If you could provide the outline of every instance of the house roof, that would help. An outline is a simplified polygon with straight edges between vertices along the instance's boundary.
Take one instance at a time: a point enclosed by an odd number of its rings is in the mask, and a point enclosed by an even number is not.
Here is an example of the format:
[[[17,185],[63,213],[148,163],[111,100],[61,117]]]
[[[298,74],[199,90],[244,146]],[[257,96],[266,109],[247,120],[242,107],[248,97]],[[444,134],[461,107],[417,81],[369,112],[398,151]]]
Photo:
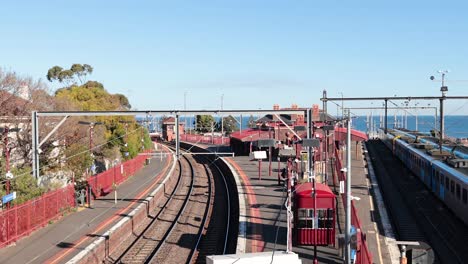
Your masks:
[[[175,124],[175,118],[173,117],[168,117],[164,119],[163,120],[163,124]],[[181,125],[185,124],[185,122],[179,120],[179,125]]]
[[[326,114],[321,110],[320,109],[318,116],[313,116],[312,121],[315,122],[325,121],[325,119],[329,121],[331,120],[335,120],[336,118],[328,113]],[[280,120],[275,116],[271,114],[267,114],[256,121],[257,123],[268,122],[276,122]],[[289,125],[296,121],[298,115],[293,115],[281,114],[279,117],[286,123]],[[297,108],[293,110],[306,110],[306,108]],[[289,108],[285,108],[281,110],[289,110]],[[305,113],[304,117],[305,116],[304,120],[305,120],[307,116]]]
[[[271,122],[276,122],[280,120],[275,116],[271,114],[267,114],[261,118],[257,119],[256,123]],[[289,125],[292,124],[293,121],[291,115],[287,115],[283,114],[279,116],[285,123]]]

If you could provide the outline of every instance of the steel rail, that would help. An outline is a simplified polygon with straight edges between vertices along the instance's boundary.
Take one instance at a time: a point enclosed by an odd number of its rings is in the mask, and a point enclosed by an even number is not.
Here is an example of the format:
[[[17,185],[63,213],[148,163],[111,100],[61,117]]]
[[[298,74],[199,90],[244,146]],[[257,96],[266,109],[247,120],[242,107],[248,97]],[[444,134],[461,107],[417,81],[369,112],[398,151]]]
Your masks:
[[[229,237],[230,225],[231,211],[231,207],[230,194],[227,182],[224,174],[217,164],[213,161],[205,157],[203,157],[206,161],[210,162],[207,167],[213,165],[214,167],[222,177],[223,181],[225,187],[227,200],[226,199],[227,213],[227,221],[225,231],[224,245],[223,250],[223,255],[226,254],[227,249],[227,245]],[[203,229],[207,228],[207,221],[211,219],[207,219],[206,215],[203,220],[203,224],[198,235],[197,243],[191,252],[187,263],[194,263],[195,256],[198,256],[199,250],[201,240],[203,236]]]
[[[211,173],[209,177],[208,176],[209,182],[209,192],[208,205],[205,210],[202,222],[202,224],[197,235],[198,237],[194,247],[191,250],[188,258],[186,263],[194,263],[194,258],[196,254],[195,254],[198,248],[204,234],[203,230],[208,229],[208,216],[209,212],[211,215],[210,209],[212,202],[214,205],[214,198],[212,192],[214,188],[212,188],[212,180],[213,176]],[[208,174],[208,166],[206,166],[205,170]],[[207,159],[205,158],[205,160],[209,160]]]
[[[180,160],[178,161],[179,165],[179,176],[175,187],[172,191],[169,198],[168,199],[164,204],[161,209],[157,214],[145,228],[130,245],[119,257],[115,262],[116,263],[121,263],[122,260],[125,256],[136,244],[144,235],[154,224],[162,213],[166,210],[167,206],[172,200],[175,196],[176,191],[179,189],[182,176],[182,166]]]
[[[155,258],[158,254],[160,250],[165,244],[167,239],[172,233],[181,216],[184,212],[186,208],[194,187],[195,171],[191,163],[188,159],[189,158],[184,157],[184,158],[188,163],[190,167],[191,173],[191,181],[188,194],[186,196],[183,203],[182,207],[179,211],[174,220],[171,224],[169,228],[166,232],[162,238],[160,243],[157,246],[150,254],[146,259],[144,263],[153,263]]]

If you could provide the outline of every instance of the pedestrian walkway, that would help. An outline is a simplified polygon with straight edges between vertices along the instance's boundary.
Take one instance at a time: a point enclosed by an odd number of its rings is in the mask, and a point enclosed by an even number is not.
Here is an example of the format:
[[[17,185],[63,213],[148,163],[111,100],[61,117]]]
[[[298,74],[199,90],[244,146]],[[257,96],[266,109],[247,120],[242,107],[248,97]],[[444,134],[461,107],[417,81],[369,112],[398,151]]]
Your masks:
[[[63,263],[70,259],[104,233],[112,226],[119,221],[135,208],[145,201],[146,195],[158,186],[158,183],[165,177],[173,161],[170,155],[163,158],[158,157],[150,159],[150,164],[144,167],[132,177],[118,187],[117,192],[118,201],[115,205],[114,191],[104,197],[92,201],[91,208],[86,208],[77,212],[73,212],[57,221],[37,231],[13,245],[0,250],[0,263]]]
[[[369,250],[372,254],[374,263],[391,263],[388,247],[381,223],[381,215],[375,206],[374,193],[377,190],[373,190],[364,154],[361,142],[353,142],[351,150],[351,193],[354,198],[354,204],[357,210],[358,216],[361,224],[362,232],[366,234],[366,239]],[[339,215],[340,225],[344,230],[345,219],[344,209],[339,211],[343,213]],[[346,165],[346,153],[344,153],[343,166],[344,168]],[[341,197],[340,200],[340,208],[342,208]]]

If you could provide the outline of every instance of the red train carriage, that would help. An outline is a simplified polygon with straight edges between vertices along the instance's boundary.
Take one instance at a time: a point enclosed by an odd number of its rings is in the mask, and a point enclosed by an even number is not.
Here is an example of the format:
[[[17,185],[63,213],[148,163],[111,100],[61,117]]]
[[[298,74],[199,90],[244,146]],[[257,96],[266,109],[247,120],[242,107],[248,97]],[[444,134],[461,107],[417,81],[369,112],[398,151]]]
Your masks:
[[[294,206],[294,217],[293,240],[295,245],[335,245],[335,196],[331,190],[326,184],[316,183],[316,197],[315,202],[313,196],[313,183],[305,183],[303,184],[299,184],[295,187]],[[314,218],[314,208],[317,210]]]

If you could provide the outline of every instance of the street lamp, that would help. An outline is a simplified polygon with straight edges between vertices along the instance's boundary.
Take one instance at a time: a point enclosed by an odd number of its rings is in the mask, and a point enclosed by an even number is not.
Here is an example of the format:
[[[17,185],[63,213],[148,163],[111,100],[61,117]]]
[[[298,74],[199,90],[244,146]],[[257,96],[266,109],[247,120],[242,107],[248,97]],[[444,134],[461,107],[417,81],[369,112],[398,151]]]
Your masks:
[[[101,122],[95,122],[79,121],[78,124],[85,125],[89,125],[89,151],[90,155],[93,160],[91,161],[93,162],[92,166],[90,170],[90,175],[94,174],[92,168],[95,168],[94,159],[92,152],[93,146],[93,134],[94,126],[104,124]],[[88,185],[88,203],[90,209],[91,207],[91,186]],[[97,174],[95,177],[95,192],[97,198]]]
[[[440,103],[440,124],[439,143],[439,151],[442,152],[442,146],[444,135],[444,121],[443,102],[444,100],[448,91],[448,87],[446,86],[445,85],[445,75],[450,71],[446,70],[440,70],[437,72],[441,74],[441,86],[440,90],[443,96],[439,99]],[[432,75],[429,79],[433,81],[436,78]]]
[[[404,117],[404,128],[407,129],[408,129],[408,119],[407,112],[408,114],[407,108],[409,104],[409,101],[404,101],[405,108],[404,109],[405,116]]]
[[[225,116],[221,115],[221,144],[224,145],[224,117]],[[224,96],[224,94],[221,94],[221,110],[223,110]]]
[[[102,122],[95,122],[79,121],[78,124],[87,125],[89,125],[89,147],[90,155],[92,155],[92,151],[93,145],[92,147],[93,139],[93,131],[95,126],[103,124]]]
[[[342,103],[341,108],[342,112],[341,119],[344,119],[344,96],[342,92],[340,92],[342,99]]]
[[[416,106],[415,111],[416,115],[415,116],[415,130],[418,131],[418,113],[419,115],[417,108],[419,104],[420,103],[415,103],[415,108]]]

